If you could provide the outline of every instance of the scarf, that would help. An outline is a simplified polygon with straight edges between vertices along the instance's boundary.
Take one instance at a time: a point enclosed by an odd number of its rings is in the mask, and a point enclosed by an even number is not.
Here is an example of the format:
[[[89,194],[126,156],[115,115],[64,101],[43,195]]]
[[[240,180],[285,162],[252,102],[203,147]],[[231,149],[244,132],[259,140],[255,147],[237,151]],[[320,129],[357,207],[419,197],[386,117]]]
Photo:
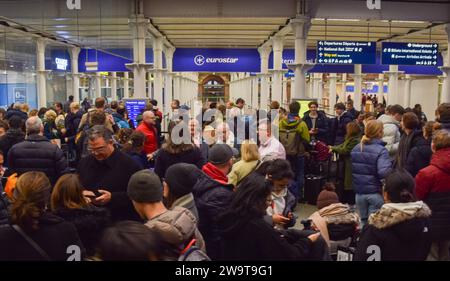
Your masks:
[[[228,180],[227,175],[226,175],[220,171],[217,167],[210,163],[208,163],[202,167],[202,171],[206,174],[211,178],[219,183],[227,185],[228,184]]]

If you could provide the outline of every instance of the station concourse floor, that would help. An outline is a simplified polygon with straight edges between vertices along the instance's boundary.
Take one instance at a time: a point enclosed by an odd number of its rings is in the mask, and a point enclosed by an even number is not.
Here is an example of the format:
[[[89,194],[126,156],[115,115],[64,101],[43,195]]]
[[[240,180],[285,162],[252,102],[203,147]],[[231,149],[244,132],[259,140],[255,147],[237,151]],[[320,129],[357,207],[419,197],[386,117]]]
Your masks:
[[[295,225],[294,228],[299,229],[303,229],[303,225],[301,223],[302,220],[306,219],[312,214],[316,211],[317,211],[317,207],[314,205],[302,204],[298,204],[294,212],[298,217]]]

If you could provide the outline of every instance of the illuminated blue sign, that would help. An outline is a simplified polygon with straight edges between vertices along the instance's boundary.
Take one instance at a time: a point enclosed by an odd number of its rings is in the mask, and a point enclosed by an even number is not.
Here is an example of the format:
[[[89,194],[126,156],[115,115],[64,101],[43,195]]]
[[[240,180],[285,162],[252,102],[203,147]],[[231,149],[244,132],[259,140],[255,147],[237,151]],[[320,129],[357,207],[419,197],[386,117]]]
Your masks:
[[[136,128],[138,126],[137,121],[137,116],[141,114],[141,113],[144,109],[146,105],[147,99],[126,99],[125,102],[125,106],[127,110],[128,114],[128,116],[133,122]]]
[[[318,41],[317,46],[317,52],[316,63],[323,64],[342,64],[346,65],[357,64],[376,64],[376,42],[365,42],[343,41]]]
[[[434,43],[409,43],[387,42],[382,42],[382,64],[393,65],[405,65],[428,66],[437,66],[439,57],[438,44]]]

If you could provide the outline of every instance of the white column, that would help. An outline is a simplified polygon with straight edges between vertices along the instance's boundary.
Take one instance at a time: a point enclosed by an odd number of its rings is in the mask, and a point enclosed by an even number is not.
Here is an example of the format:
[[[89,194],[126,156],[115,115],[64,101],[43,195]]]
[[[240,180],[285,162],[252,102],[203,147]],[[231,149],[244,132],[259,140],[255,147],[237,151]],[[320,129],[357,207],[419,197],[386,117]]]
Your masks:
[[[146,98],[146,74],[147,70],[152,66],[146,63],[146,56],[145,52],[146,44],[145,45],[146,37],[147,25],[149,24],[148,20],[143,17],[145,16],[141,15],[136,18],[129,19],[129,23],[133,36],[133,58],[134,62],[126,65],[128,69],[132,70],[134,74],[134,93],[133,97],[138,98]]]
[[[333,113],[334,111],[334,107],[336,103],[337,89],[337,74],[335,73],[330,73],[329,78],[329,113]]]
[[[173,67],[173,57],[175,50],[175,48],[166,48],[164,54],[165,54],[166,62],[166,67],[167,69],[165,81],[165,92],[164,107],[162,105],[161,108],[164,108],[164,111],[166,113],[170,112],[170,105],[173,99],[173,75],[172,71]]]
[[[252,78],[252,90],[251,99],[251,103],[250,103],[253,109],[255,109],[259,107],[258,91],[259,87],[259,81],[257,76],[256,76]]]
[[[384,93],[384,74],[379,74],[378,79],[378,93],[375,95],[377,99],[378,103],[383,103]]]
[[[306,72],[314,65],[307,63],[306,59],[307,47],[307,34],[311,24],[311,21],[309,17],[302,16],[298,16],[290,22],[295,38],[295,63],[289,66],[295,73],[294,87],[291,86],[291,99],[296,98],[306,98]]]
[[[267,109],[267,107],[269,100],[269,91],[268,70],[268,60],[271,49],[267,47],[259,47],[258,50],[260,54],[261,66],[261,74],[259,75],[261,79],[261,87],[260,100],[259,109]]]
[[[111,99],[114,101],[118,99],[117,96],[117,73],[115,72],[111,72]]]
[[[273,65],[272,88],[272,95],[271,100],[277,101],[281,103],[282,99],[282,86],[283,74],[282,63],[283,43],[284,37],[280,36],[275,36],[272,38],[273,52]]]
[[[282,106],[287,100],[287,80],[284,78],[282,81],[282,98],[280,102],[280,106]]]
[[[101,72],[96,72],[95,77],[95,96],[96,98],[101,97],[101,89],[102,77],[100,73]]]
[[[444,76],[442,87],[441,98],[441,103],[446,103],[450,102],[450,53],[449,48],[448,46],[446,54],[443,58],[444,59],[442,68],[441,66],[440,68],[442,72],[443,72]],[[449,47],[450,46],[450,24],[445,24],[445,28],[447,35],[447,39],[448,45]]]
[[[72,93],[74,97],[74,102],[79,102],[80,100],[79,90],[80,84],[80,76],[78,70],[79,67],[78,62],[79,54],[81,50],[81,48],[77,47],[73,47],[69,49],[69,53],[71,58],[72,81]]]
[[[128,72],[124,72],[123,86],[124,88],[124,98],[128,98],[130,97],[129,92],[129,74]]]
[[[46,87],[46,77],[47,73],[45,69],[45,54],[46,40],[43,38],[37,38],[36,41],[37,64],[36,66],[37,76],[38,107],[45,107],[47,106]]]
[[[362,94],[362,65],[360,64],[355,64],[354,67],[354,72],[353,76],[354,82],[354,98],[353,96],[354,104],[354,108],[359,111],[361,110]]]
[[[314,75],[315,74],[311,73],[309,79],[308,85],[309,89],[309,98],[314,98]],[[293,85],[293,83],[291,83],[291,88]]]
[[[346,84],[347,82],[347,73],[343,73],[342,76],[341,82],[340,82],[342,86],[342,92],[339,96],[339,98],[338,102],[343,103],[345,103],[347,98]],[[334,113],[334,109],[333,107],[333,111]]]
[[[153,38],[153,47],[154,63],[154,67],[153,71],[154,75],[154,82],[153,80],[154,88],[154,99],[158,101],[158,103],[162,104],[163,102],[163,71],[162,66],[163,68],[162,61],[163,41],[163,37],[156,37],[158,38]]]
[[[412,79],[411,75],[407,74],[406,76],[405,74],[405,84],[403,102],[403,107],[410,107],[411,93],[411,84],[413,79]]]
[[[389,71],[383,73],[388,74],[389,79],[388,86],[387,105],[393,105],[399,103],[398,95],[398,80],[399,74],[401,74],[402,73],[398,71],[398,65],[390,65],[389,67]]]
[[[179,100],[179,75],[178,73],[174,73],[173,78],[173,87],[174,85],[173,92],[173,98]]]
[[[320,89],[320,82],[322,78],[322,74],[320,73],[313,73],[313,98],[317,99],[318,102],[321,106],[322,104],[322,102],[319,96]]]

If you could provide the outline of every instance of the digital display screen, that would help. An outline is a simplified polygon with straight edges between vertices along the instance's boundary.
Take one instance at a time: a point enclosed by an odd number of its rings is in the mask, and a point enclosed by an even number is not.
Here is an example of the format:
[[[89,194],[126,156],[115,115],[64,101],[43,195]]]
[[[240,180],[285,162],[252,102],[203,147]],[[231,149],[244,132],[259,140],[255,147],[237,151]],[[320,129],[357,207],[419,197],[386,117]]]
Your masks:
[[[147,101],[146,99],[126,99],[125,101],[125,105],[128,113],[128,117],[133,121],[135,127],[137,127],[138,126],[137,121],[137,116],[141,114],[146,105]]]

